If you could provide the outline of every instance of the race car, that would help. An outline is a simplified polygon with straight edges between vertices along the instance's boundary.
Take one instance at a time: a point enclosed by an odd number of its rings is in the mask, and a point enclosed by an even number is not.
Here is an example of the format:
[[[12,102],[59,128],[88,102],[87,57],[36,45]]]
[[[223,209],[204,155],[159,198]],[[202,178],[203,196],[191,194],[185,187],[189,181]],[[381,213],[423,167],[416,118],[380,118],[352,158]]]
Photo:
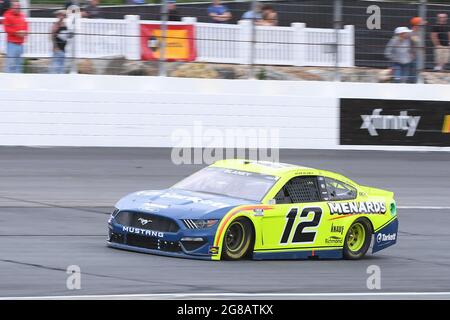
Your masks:
[[[143,191],[130,194],[119,201],[108,222],[109,233],[108,246],[126,250],[170,256],[211,260],[268,259],[362,259],[373,241],[372,253],[396,244],[398,227],[397,210],[393,192],[360,185],[337,173],[289,164],[235,159],[219,161],[191,175],[168,189]]]

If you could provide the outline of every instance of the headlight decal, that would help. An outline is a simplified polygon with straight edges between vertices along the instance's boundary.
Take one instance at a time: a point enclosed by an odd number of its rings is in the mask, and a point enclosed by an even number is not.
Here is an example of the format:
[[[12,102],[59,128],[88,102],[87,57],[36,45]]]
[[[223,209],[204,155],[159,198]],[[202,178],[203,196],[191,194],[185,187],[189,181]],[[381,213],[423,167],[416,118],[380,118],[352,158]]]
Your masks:
[[[184,219],[183,221],[187,228],[190,229],[203,229],[211,227],[215,225],[219,220],[217,219]]]

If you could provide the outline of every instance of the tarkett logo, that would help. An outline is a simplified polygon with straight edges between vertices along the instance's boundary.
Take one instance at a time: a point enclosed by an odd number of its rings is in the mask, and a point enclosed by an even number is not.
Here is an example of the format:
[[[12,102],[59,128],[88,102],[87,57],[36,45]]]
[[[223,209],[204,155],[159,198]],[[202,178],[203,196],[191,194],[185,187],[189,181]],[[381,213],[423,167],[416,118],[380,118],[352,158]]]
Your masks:
[[[377,242],[396,241],[396,235],[395,233],[389,234],[385,234],[379,233],[377,237]]]
[[[400,115],[381,115],[382,109],[374,109],[371,115],[361,115],[363,122],[360,129],[367,129],[371,136],[378,136],[377,130],[402,130],[407,132],[405,136],[414,136],[420,120],[422,118],[419,116],[409,116],[407,111],[400,111]]]

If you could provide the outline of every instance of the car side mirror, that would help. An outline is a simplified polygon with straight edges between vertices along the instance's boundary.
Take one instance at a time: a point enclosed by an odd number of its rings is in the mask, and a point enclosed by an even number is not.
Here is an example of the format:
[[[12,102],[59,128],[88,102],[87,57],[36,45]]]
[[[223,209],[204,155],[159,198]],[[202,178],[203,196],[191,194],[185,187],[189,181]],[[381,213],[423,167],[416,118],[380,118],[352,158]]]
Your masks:
[[[268,202],[269,205],[275,205],[276,203],[276,199],[270,199]]]

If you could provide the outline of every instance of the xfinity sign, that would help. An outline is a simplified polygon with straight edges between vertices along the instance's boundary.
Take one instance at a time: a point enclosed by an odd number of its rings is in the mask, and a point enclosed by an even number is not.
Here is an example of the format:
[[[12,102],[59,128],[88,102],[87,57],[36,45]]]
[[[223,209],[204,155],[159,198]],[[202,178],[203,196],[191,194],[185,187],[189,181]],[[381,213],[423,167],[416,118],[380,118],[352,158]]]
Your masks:
[[[363,122],[360,129],[367,129],[371,136],[378,136],[377,130],[401,130],[406,131],[406,136],[410,137],[414,136],[420,120],[421,118],[420,116],[416,116],[408,115],[408,111],[400,111],[399,115],[380,115],[383,110],[382,108],[372,110],[374,111],[369,115],[361,115]]]
[[[341,98],[339,102],[339,145],[382,146],[417,146],[450,147],[450,140],[444,122],[446,115],[450,115],[450,101],[411,100],[385,99]]]

